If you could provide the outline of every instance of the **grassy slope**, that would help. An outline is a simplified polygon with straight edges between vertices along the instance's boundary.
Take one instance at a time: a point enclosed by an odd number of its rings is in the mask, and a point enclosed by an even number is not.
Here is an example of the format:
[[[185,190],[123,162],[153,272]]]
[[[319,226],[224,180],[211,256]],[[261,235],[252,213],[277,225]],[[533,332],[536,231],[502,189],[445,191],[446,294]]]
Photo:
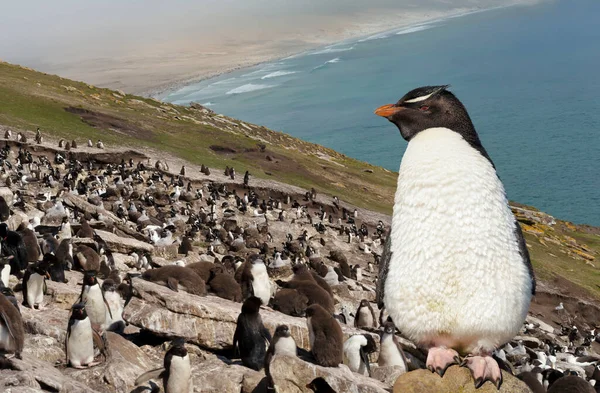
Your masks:
[[[274,179],[306,188],[314,187],[320,192],[335,195],[355,205],[390,214],[396,183],[396,174],[342,155],[332,150],[253,125],[203,111],[159,102],[149,99],[131,95],[122,96],[112,90],[100,88],[0,62],[0,124],[33,130],[37,127],[57,137],[102,140],[109,145],[145,146],[164,151],[195,163],[220,168],[231,165],[240,173],[248,169],[255,176]],[[529,222],[523,226],[537,276],[544,281],[551,281],[554,276],[559,275],[585,288],[594,297],[600,300],[600,261],[595,260],[600,254],[600,231],[575,226],[561,221],[551,226],[519,217],[521,222]],[[69,106],[80,107],[121,119],[122,123],[133,125],[144,132],[120,131],[103,127],[95,128],[83,122],[79,116],[63,110]],[[236,152],[225,155],[216,153],[210,149],[211,144],[233,148]],[[266,144],[266,151],[260,152],[259,143]],[[265,159],[267,154],[275,158],[272,162]]]
[[[0,62],[0,124],[34,130],[39,127],[45,132],[58,137],[102,140],[108,145],[125,144],[134,147],[144,146],[165,151],[195,163],[220,168],[233,165],[240,174],[248,170],[255,176],[274,179],[307,188],[314,187],[321,192],[333,195],[359,206],[382,212],[390,213],[396,179],[394,174],[381,168],[349,158],[329,149],[246,123],[247,127],[241,126],[240,121],[190,108],[158,102],[154,100],[131,95],[122,96],[111,90],[96,87]],[[63,110],[70,105],[113,116],[142,129],[143,133],[94,128],[81,120],[80,116]],[[216,153],[210,149],[211,144],[233,148],[236,153],[224,155]],[[275,157],[280,163],[269,162],[264,158],[267,154]],[[266,151],[262,154],[258,148],[259,143],[266,143]],[[365,173],[364,169],[370,169],[374,173]],[[324,156],[330,159],[319,159]]]

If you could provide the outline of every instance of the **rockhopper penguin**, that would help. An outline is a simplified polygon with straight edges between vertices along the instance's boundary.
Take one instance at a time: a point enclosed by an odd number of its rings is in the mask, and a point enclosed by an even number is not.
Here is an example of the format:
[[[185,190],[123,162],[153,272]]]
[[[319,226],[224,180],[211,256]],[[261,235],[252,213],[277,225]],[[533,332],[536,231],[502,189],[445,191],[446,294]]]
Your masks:
[[[470,369],[477,387],[490,380],[498,389],[503,379],[499,367],[491,353],[512,339],[519,331],[527,314],[531,298],[535,291],[535,279],[522,232],[509,206],[504,187],[487,152],[484,148],[464,106],[445,86],[427,86],[412,90],[396,103],[378,108],[375,113],[394,123],[408,144],[400,166],[390,234],[387,238],[381,262],[377,299],[380,308],[385,307],[394,322],[405,336],[429,351],[426,366],[442,375],[448,366],[459,362],[459,355],[466,356],[462,364]]]

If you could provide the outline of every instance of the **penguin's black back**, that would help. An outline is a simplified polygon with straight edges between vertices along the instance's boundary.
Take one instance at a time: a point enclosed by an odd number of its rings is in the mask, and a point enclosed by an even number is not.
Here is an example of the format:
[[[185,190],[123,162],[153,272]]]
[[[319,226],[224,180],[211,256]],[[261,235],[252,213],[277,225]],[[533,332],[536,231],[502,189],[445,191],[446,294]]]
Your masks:
[[[4,224],[0,224],[0,234],[5,234],[1,240],[2,242],[2,256],[14,256],[10,263],[11,267],[11,274],[17,274],[17,272],[25,269],[28,264],[28,258],[26,246],[21,236],[16,232],[8,230],[7,225],[3,223]]]
[[[238,316],[236,331],[234,335],[234,345],[237,344],[243,365],[254,370],[259,371],[263,368],[268,343],[271,339],[270,333],[263,325],[262,320],[258,311],[261,303],[260,299],[254,297],[247,299],[242,308],[242,313]]]
[[[4,197],[0,196],[0,221],[7,221],[10,215],[10,209]]]

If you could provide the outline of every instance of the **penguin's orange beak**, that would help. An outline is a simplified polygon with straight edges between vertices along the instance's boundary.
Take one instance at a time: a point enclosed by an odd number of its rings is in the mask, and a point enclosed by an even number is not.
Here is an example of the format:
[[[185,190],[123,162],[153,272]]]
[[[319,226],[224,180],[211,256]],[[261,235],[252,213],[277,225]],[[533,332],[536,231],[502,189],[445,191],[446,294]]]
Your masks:
[[[404,108],[395,104],[387,104],[389,105],[384,105],[376,109],[374,113],[379,116],[384,117],[389,117],[403,110]]]

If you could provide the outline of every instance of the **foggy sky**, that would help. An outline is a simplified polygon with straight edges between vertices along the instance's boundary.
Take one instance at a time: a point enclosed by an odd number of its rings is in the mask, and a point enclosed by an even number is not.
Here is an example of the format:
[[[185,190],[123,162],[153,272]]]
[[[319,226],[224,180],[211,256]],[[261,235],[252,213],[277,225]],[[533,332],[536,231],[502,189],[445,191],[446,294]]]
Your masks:
[[[44,0],[18,1],[0,0],[0,59],[33,67],[48,64],[140,53],[166,53],[164,48],[180,41],[205,41],[217,36],[231,40],[244,39],[244,32],[289,29],[304,25],[319,27],[330,17],[379,13],[383,10],[430,9],[444,9],[452,7],[492,6],[512,2],[508,0],[281,0],[162,0],[96,0]]]

